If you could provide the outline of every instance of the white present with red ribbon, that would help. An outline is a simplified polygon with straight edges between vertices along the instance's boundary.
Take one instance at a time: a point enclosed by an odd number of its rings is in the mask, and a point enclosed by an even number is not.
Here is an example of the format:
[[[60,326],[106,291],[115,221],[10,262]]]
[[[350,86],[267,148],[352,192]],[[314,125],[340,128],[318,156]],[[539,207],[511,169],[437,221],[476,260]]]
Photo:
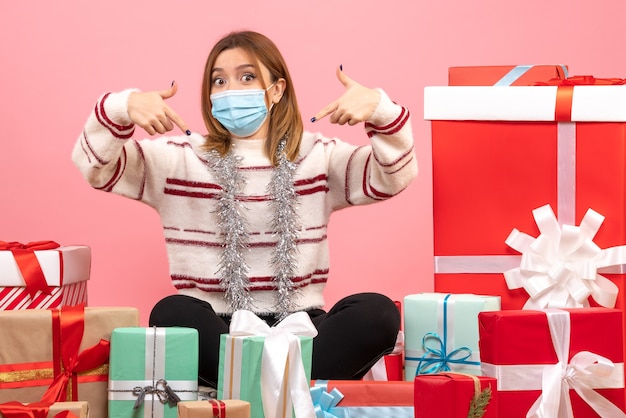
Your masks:
[[[56,308],[62,306],[74,306],[82,303],[87,304],[87,282],[90,278],[91,262],[91,249],[87,246],[61,246],[53,241],[41,241],[24,244],[15,242],[6,242],[0,241],[0,310],[37,309]]]

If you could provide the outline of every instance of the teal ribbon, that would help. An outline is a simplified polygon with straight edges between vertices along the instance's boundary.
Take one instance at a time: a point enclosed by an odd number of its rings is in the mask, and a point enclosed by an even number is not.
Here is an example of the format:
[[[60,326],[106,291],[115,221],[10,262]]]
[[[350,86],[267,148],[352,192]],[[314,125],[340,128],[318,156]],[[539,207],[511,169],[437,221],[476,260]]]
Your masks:
[[[443,339],[436,333],[432,332],[426,333],[422,339],[422,347],[425,353],[423,357],[407,357],[406,360],[413,361],[419,361],[416,371],[416,376],[422,374],[433,374],[447,371],[451,371],[450,364],[480,365],[480,362],[467,360],[471,357],[472,353],[470,348],[464,346],[448,352],[447,336],[448,334],[448,300],[452,294],[448,294],[444,297],[443,320]],[[434,340],[436,345],[432,347],[428,345],[428,340]]]

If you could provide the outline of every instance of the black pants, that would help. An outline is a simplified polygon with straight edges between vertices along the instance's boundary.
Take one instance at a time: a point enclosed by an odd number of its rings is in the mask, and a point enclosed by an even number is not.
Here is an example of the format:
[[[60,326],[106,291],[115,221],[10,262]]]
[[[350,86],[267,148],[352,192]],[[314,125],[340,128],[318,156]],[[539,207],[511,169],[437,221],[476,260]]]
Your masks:
[[[311,379],[359,380],[383,355],[391,352],[395,344],[400,325],[400,314],[395,304],[388,297],[375,293],[362,293],[349,296],[341,300],[327,312],[320,309],[307,311],[318,332],[313,341],[312,368]],[[231,316],[218,316],[209,303],[192,297],[181,295],[171,295],[159,301],[152,310],[148,325],[161,327],[176,326],[195,328],[199,333],[199,384],[217,387],[220,334],[228,333]],[[276,322],[273,316],[259,316],[271,326]]]

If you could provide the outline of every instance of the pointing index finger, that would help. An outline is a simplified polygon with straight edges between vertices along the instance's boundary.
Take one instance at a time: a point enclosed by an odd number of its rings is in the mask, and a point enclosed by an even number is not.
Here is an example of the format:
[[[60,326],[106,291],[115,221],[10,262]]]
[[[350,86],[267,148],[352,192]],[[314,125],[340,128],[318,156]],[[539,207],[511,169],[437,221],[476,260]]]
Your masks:
[[[323,118],[337,110],[338,106],[337,102],[335,101],[326,106],[318,112],[315,116],[311,118],[311,122],[315,122]]]
[[[183,120],[177,113],[170,109],[169,108],[169,112],[167,114],[168,118],[177,126],[181,129],[181,131],[187,135],[188,135],[192,134],[187,125]]]

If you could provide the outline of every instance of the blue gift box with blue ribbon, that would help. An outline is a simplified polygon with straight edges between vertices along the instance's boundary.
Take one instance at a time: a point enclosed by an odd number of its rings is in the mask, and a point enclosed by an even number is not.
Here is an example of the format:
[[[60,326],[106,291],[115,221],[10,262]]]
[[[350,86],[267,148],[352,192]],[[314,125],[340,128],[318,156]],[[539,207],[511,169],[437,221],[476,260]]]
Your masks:
[[[405,296],[404,301],[405,365],[405,380],[413,381],[416,375],[437,373],[450,371],[475,375],[481,375],[479,346],[478,317],[479,312],[500,310],[500,297],[487,295],[435,293],[420,293]]]

